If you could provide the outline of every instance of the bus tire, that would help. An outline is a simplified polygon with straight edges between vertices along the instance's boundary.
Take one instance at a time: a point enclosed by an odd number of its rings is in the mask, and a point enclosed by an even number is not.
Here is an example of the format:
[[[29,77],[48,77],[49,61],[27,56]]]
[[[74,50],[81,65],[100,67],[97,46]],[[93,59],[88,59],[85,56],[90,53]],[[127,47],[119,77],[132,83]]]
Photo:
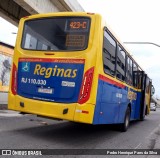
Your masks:
[[[144,121],[145,119],[146,113],[147,115],[147,106],[145,106],[145,112],[144,116],[141,117],[140,121]]]
[[[122,132],[126,132],[128,129],[130,121],[130,109],[128,106],[125,114],[125,117],[124,122],[125,123],[121,124],[121,130]]]
[[[140,121],[144,121],[145,119],[145,114],[140,120]]]

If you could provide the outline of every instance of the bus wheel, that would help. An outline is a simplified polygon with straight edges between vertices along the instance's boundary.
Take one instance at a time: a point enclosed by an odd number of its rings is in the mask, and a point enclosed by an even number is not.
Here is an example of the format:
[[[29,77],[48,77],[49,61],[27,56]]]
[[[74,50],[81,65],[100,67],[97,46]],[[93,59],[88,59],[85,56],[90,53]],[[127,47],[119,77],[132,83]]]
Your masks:
[[[125,123],[121,124],[121,130],[122,132],[126,132],[129,126],[130,120],[130,108],[128,106],[126,112],[124,122]]]
[[[145,116],[147,113],[147,106],[145,106],[145,112],[144,116],[141,117],[140,121],[144,121],[145,120]]]
[[[141,117],[143,118],[140,119],[140,121],[144,121],[145,119],[145,115]]]

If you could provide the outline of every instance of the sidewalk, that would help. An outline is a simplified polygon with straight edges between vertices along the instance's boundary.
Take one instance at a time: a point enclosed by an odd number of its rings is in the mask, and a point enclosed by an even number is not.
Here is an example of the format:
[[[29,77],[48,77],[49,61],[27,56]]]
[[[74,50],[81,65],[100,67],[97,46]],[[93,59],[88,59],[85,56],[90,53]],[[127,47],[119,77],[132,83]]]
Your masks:
[[[0,110],[0,117],[11,117],[24,116],[22,114],[18,114],[20,113],[15,111],[9,110]]]
[[[8,93],[6,92],[0,92],[0,109],[7,109],[8,99]]]

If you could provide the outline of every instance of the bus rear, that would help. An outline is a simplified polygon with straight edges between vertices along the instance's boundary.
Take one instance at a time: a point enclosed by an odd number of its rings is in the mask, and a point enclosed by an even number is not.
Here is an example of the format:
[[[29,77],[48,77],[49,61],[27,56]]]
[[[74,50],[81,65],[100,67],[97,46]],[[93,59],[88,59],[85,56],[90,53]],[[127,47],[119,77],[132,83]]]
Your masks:
[[[84,13],[56,13],[52,14],[36,15],[23,18],[20,21],[14,55],[10,85],[8,109],[39,115],[40,116],[86,123],[92,123],[96,99],[97,80],[95,68],[97,52],[92,47],[94,44],[94,32],[96,15],[91,15]]]

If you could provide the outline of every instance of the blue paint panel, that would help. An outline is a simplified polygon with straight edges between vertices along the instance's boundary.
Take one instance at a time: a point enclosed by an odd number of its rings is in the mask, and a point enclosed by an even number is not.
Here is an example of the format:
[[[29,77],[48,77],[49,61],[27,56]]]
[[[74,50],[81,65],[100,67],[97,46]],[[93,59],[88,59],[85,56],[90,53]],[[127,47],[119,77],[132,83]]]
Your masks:
[[[109,84],[105,82],[103,82],[103,93],[101,97],[102,97],[102,103],[110,103],[117,104],[118,102],[118,97],[117,99],[116,94],[118,90],[118,88],[113,86],[112,84]]]
[[[140,119],[140,109],[141,101],[141,97],[142,93],[141,92],[137,92],[137,99],[135,111],[135,115],[134,118],[136,119]]]
[[[141,96],[141,92],[138,92],[132,89],[129,90],[135,93],[136,93],[137,97],[136,96],[136,100],[132,100],[131,103],[129,99],[128,98],[128,103],[127,106],[130,102],[131,106],[131,119],[129,120],[138,120],[140,117],[140,104]]]
[[[119,89],[116,87],[112,85],[105,82],[103,82],[103,93],[101,97],[102,97],[101,104],[101,110],[103,113],[100,117],[99,123],[100,122],[102,124],[109,124],[113,123],[118,122],[119,109],[120,107],[118,103],[120,98],[116,97],[116,93],[118,93]]]
[[[31,98],[40,100],[51,101],[68,103],[77,102],[78,100],[79,91],[81,86],[84,68],[84,64],[79,63],[73,64],[75,63],[71,63],[41,62],[19,62],[18,69],[18,95],[28,98]],[[35,69],[36,65],[40,65],[42,69],[43,67],[47,70],[45,71],[42,70],[42,72],[38,71],[38,72],[34,74]],[[58,73],[58,69],[61,69],[63,72]],[[56,71],[53,70],[56,69]]]
[[[115,95],[121,91],[121,89],[108,83],[101,80],[99,80],[98,85],[97,99],[96,104],[95,112],[94,117],[93,124],[109,124],[118,123],[119,121],[119,109],[120,111],[119,98]],[[102,111],[102,115],[101,113]]]
[[[116,123],[123,123],[124,122],[125,112],[127,108],[127,106],[129,103],[129,101],[127,97],[128,95],[128,88],[126,87],[125,89],[121,89],[122,97],[120,100],[120,106],[119,117],[119,121]]]
[[[93,124],[99,124],[100,113],[101,107],[101,97],[103,93],[103,81],[99,80],[98,83],[97,96],[95,109],[93,121]]]
[[[135,110],[137,101],[136,100],[132,100],[131,105],[131,117],[130,115],[131,119],[131,120],[135,120]],[[130,89],[130,91],[136,93],[134,90]]]
[[[128,104],[131,103],[131,120],[134,120],[139,119],[140,113],[140,101],[141,93],[139,92],[134,91],[131,89],[129,90],[137,94],[137,99],[130,102],[130,101],[128,98],[128,87],[123,88],[117,87],[111,84],[99,79],[98,83],[97,98],[94,116],[93,123],[94,124],[110,124],[123,123],[124,121],[125,114]],[[117,94],[122,94],[122,97],[117,97],[116,93]]]

